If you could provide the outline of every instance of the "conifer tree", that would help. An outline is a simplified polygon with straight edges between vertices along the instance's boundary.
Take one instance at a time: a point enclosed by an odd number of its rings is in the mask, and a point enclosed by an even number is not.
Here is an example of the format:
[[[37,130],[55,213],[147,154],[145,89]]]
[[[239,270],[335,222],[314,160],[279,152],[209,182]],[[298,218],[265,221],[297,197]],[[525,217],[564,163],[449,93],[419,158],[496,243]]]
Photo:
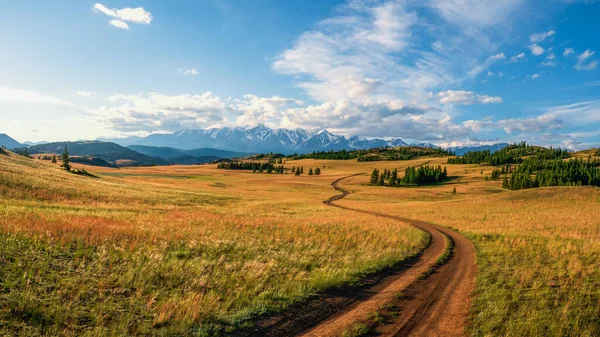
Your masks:
[[[308,174],[309,175],[313,175],[313,171],[312,168],[310,168]]]
[[[370,183],[370,184],[374,185],[378,183],[379,179],[379,171],[376,169],[374,169],[371,176]]]
[[[62,166],[65,170],[70,171],[71,171],[68,149],[67,145],[65,145],[65,149],[63,154],[62,157]]]
[[[55,164],[57,163],[57,160],[56,155],[53,155],[52,158],[52,163]]]
[[[300,176],[301,172],[300,169],[298,169],[295,171],[295,175],[297,176]]]
[[[321,173],[320,167],[319,169],[318,166],[315,170],[314,174],[316,175],[320,175]]]

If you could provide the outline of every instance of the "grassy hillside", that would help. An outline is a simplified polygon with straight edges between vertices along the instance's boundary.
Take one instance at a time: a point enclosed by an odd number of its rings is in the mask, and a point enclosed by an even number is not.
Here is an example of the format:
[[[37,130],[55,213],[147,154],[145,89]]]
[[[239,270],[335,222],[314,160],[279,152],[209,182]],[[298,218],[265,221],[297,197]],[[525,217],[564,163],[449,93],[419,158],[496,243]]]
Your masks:
[[[166,165],[169,163],[161,158],[151,157],[113,143],[94,141],[87,141],[85,142],[59,142],[43,144],[30,147],[27,151],[31,154],[43,154],[47,153],[62,154],[66,145],[71,156],[89,157],[95,157],[100,158],[112,164],[120,166],[138,166],[161,165]]]
[[[213,166],[175,166],[115,169],[99,167],[92,172],[101,178],[95,179],[70,174],[46,162],[9,154],[0,157],[0,335],[222,335],[262,313],[280,310],[321,290],[356,281],[359,276],[398,262],[422,249],[428,239],[423,233],[399,222],[363,215],[348,216],[346,212],[322,204],[332,193],[329,183],[337,176],[333,171],[322,177],[274,176],[220,171]]]

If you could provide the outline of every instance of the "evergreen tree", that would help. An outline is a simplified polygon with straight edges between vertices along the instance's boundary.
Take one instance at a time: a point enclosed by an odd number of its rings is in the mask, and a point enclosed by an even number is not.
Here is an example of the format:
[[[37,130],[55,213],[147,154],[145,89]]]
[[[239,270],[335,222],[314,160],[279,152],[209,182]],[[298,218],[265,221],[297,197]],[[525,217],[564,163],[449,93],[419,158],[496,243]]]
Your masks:
[[[57,163],[57,160],[56,155],[53,155],[52,158],[52,163],[55,164]]]
[[[301,172],[300,169],[297,169],[295,173],[296,176],[300,176]]]
[[[304,172],[303,167],[300,167],[300,173],[303,174]]]
[[[316,175],[320,175],[321,173],[321,169],[317,167],[315,170],[314,174]]]
[[[456,188],[457,187],[454,187],[451,193],[454,194],[456,194],[457,193]]]
[[[370,184],[373,185],[377,184],[379,180],[379,171],[376,169],[374,169],[371,176],[370,180]]]
[[[309,175],[313,175],[313,171],[312,168],[310,168],[308,174]]]
[[[378,184],[381,186],[383,186],[385,182],[384,180],[385,178],[383,172],[379,177]]]
[[[71,171],[70,161],[69,156],[68,149],[67,145],[65,145],[65,149],[63,154],[62,157],[62,166],[65,170],[70,171]]]

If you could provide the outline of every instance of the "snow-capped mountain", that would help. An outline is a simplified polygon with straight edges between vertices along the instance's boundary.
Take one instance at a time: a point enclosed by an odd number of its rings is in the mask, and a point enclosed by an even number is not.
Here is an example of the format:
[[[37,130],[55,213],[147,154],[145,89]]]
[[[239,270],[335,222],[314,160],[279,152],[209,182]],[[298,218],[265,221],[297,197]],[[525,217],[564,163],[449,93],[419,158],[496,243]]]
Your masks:
[[[209,148],[252,153],[264,153],[268,152],[283,153],[307,153],[315,151],[366,149],[389,146],[393,147],[409,145],[400,138],[386,139],[366,139],[355,136],[351,137],[336,135],[324,129],[311,130],[299,129],[272,129],[261,124],[254,127],[229,127],[193,130],[184,130],[169,134],[153,134],[143,138],[135,137],[119,139],[104,139],[124,146],[137,145],[165,147],[169,147],[186,150],[201,148]]]

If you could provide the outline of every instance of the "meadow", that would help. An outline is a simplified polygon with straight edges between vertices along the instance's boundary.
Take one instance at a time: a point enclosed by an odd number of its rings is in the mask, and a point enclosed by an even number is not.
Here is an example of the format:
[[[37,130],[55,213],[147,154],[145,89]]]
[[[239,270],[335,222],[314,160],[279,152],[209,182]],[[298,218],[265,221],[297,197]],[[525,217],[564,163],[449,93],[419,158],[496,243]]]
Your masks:
[[[345,181],[345,186],[357,192],[340,201],[341,205],[427,221],[457,229],[473,241],[477,250],[478,274],[469,328],[472,336],[600,336],[600,189],[592,187],[552,187],[515,191],[502,190],[501,181],[485,181],[484,176],[491,174],[492,167],[484,167],[477,165],[448,165],[449,176],[459,177],[445,185],[423,188],[395,188],[368,186],[368,177],[362,176]],[[451,193],[453,188],[457,190],[456,194]]]
[[[303,159],[286,162],[285,167],[322,168],[321,176],[282,174],[267,175],[243,171],[218,170],[215,165],[154,167],[121,169],[84,167],[99,179],[73,175],[45,162],[0,153],[0,334],[37,335],[120,335],[171,334],[216,335],[249,325],[260,315],[281,310],[320,291],[357,282],[361,276],[406,259],[426,247],[428,236],[402,222],[325,206],[322,201],[337,193],[329,185],[336,179],[360,173],[365,173],[345,180],[340,185],[353,192],[339,205],[427,221],[456,229],[468,237],[477,249],[478,274],[468,330],[472,336],[600,336],[600,189],[591,187],[551,187],[514,191],[502,190],[502,180],[486,180],[494,167],[475,165],[447,165],[449,180],[431,187],[391,187],[369,185],[370,174],[375,168],[403,171],[409,166],[446,165],[447,158],[426,157],[407,161],[369,162]]]
[[[123,169],[84,167],[100,178],[91,178],[67,173],[56,165],[11,154],[0,156],[0,335],[41,335],[214,335],[227,333],[245,326],[261,315],[275,312],[324,290],[358,282],[361,276],[400,262],[422,250],[428,241],[428,236],[406,224],[365,215],[348,216],[346,212],[321,204],[334,193],[329,184],[341,173],[324,167],[322,176],[264,175],[217,170],[215,166],[181,166]]]

